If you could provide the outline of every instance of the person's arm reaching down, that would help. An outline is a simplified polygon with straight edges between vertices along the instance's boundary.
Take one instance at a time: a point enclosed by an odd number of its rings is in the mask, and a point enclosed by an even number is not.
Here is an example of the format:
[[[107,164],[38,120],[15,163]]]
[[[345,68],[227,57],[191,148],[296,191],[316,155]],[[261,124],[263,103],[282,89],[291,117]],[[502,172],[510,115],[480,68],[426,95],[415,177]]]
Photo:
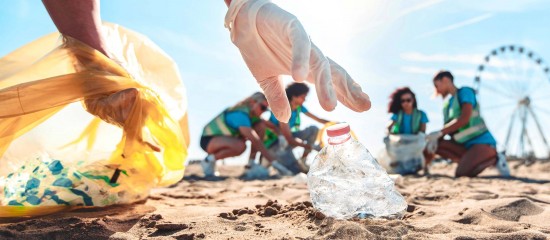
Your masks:
[[[60,33],[69,36],[78,40],[101,52],[105,55],[109,57],[106,44],[104,38],[101,28],[100,5],[99,0],[42,0],[44,5],[50,16]]]
[[[240,132],[242,136],[251,141],[251,145],[257,150],[260,151],[263,156],[270,162],[276,160],[275,156],[269,151],[264,146],[262,141],[257,134],[252,128],[248,127],[239,127],[239,132]]]

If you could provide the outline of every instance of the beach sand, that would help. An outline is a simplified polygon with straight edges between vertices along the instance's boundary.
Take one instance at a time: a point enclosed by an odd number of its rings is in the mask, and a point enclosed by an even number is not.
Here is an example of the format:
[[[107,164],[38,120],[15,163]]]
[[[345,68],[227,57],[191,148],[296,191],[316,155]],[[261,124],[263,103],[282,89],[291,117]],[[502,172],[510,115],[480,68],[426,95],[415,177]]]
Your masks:
[[[536,163],[529,166],[521,165],[511,170],[515,179],[499,179],[496,169],[488,169],[478,178],[453,178],[454,165],[439,163],[432,167],[432,176],[407,176],[396,178],[396,187],[406,198],[409,206],[403,220],[335,220],[315,211],[311,206],[309,194],[303,177],[288,177],[265,180],[244,181],[237,178],[244,171],[242,166],[218,166],[219,173],[228,177],[213,181],[205,181],[200,178],[202,174],[199,165],[189,165],[185,180],[172,187],[154,189],[148,199],[143,203],[126,206],[117,206],[101,209],[85,209],[28,219],[0,219],[0,239],[245,239],[488,239],[546,239],[550,237],[550,163]],[[513,167],[520,162],[510,162]]]

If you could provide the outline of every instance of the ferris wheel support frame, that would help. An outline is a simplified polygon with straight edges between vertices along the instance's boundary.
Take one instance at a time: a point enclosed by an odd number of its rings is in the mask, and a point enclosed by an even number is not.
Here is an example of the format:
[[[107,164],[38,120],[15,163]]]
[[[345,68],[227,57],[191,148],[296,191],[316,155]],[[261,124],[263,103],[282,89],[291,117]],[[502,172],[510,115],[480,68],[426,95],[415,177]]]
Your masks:
[[[528,110],[534,120],[540,135],[541,135],[543,142],[547,149],[547,151],[550,157],[550,145],[549,145],[547,140],[544,134],[543,133],[542,128],[539,122],[538,118],[535,113],[531,107],[529,107]]]

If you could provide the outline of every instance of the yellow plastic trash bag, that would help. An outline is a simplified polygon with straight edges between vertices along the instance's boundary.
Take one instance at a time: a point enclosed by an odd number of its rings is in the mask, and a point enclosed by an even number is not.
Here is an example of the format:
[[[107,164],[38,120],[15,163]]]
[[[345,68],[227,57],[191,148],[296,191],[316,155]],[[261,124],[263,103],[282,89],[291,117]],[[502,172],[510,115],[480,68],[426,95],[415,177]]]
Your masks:
[[[188,143],[187,106],[184,87],[180,79],[176,64],[158,47],[144,36],[112,24],[104,24],[104,30],[113,60],[77,40],[67,37],[61,38],[57,32],[41,38],[15,51],[0,59],[0,217],[34,216],[77,207],[104,206],[136,202],[145,199],[152,187],[170,185],[180,180],[183,176]]]

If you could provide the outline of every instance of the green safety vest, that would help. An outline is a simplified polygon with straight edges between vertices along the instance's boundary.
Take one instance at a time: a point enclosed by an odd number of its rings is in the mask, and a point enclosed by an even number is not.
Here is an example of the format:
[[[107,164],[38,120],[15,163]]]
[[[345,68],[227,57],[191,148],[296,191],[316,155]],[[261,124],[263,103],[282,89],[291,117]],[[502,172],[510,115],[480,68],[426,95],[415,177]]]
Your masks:
[[[464,143],[488,131],[483,119],[480,114],[480,110],[479,103],[476,104],[469,121],[466,125],[462,127],[456,132],[452,134],[454,140],[459,143]],[[459,102],[458,94],[454,95],[454,100],[449,107],[450,97],[445,102],[443,111],[445,125],[456,119],[458,119],[461,113],[461,106]],[[457,94],[461,89],[464,89],[462,88],[457,90]]]
[[[278,137],[276,133],[272,130],[268,128],[266,128],[263,141],[264,146],[267,148],[271,147],[278,139]]]
[[[301,122],[300,116],[302,108],[301,104],[300,106],[297,107],[296,112],[296,116],[295,120],[294,125],[290,128],[291,132],[296,132],[300,130],[300,126]]]
[[[276,133],[272,130],[268,128],[266,128],[263,141],[265,147],[268,148],[274,144],[278,139],[278,137]],[[298,106],[296,110],[297,114],[295,119],[294,124],[291,128],[291,132],[295,132],[301,130],[299,129],[301,121],[300,116],[302,106]]]
[[[250,117],[252,124],[253,124],[259,121],[259,118],[250,116],[250,108],[246,106],[242,106],[235,108],[229,108],[225,110],[206,125],[203,130],[202,136],[231,136],[235,137],[240,136],[238,129],[235,129],[227,125],[225,117],[227,113],[232,112],[238,111],[246,113]]]
[[[412,128],[412,132],[413,134],[417,134],[420,130],[421,123],[421,119],[422,115],[420,111],[416,109],[414,109],[412,115],[412,122],[411,120]],[[397,120],[392,127],[391,132],[393,134],[401,134],[401,126],[403,122],[403,120],[404,112],[400,110],[397,116]]]

